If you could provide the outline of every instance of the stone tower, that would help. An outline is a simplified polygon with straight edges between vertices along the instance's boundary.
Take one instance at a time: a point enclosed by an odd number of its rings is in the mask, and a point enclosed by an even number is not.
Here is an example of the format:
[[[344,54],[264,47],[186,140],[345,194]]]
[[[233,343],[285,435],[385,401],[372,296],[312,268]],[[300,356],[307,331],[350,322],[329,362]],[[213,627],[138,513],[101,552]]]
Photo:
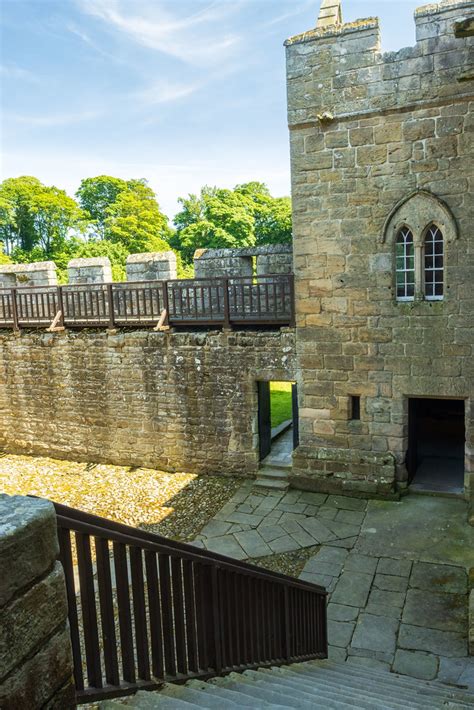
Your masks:
[[[473,47],[469,33],[457,29],[473,25],[474,1],[450,0],[419,8],[415,13],[416,45],[382,55],[377,17],[342,25],[340,1],[324,0],[316,28],[286,41],[288,106],[291,149],[298,354],[300,370],[300,445],[294,455],[293,478],[299,487],[356,494],[392,495],[418,477],[423,461],[453,455],[466,494],[474,474],[473,329],[474,320],[473,147],[472,141],[474,85],[472,79]],[[438,449],[445,436],[445,450]]]

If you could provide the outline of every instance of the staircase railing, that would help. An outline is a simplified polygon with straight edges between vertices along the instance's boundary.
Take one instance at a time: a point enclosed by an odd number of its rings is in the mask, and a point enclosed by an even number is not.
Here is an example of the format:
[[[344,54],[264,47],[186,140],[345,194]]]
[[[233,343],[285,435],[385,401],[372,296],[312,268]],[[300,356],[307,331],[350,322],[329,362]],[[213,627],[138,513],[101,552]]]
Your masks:
[[[55,503],[60,547],[60,558],[65,571],[77,701],[85,702],[132,693],[139,689],[157,688],[165,681],[181,682],[193,678],[206,678],[232,671],[327,657],[326,592],[323,588],[147,532],[120,524]]]

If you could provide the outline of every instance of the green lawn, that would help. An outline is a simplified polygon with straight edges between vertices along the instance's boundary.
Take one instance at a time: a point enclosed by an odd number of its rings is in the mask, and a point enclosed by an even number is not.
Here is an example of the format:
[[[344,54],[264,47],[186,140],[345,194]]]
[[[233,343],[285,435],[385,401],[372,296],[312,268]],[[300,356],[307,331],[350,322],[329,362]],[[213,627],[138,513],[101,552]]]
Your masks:
[[[292,407],[291,382],[271,382],[270,385],[271,409],[271,428],[275,427],[287,420],[292,418]]]

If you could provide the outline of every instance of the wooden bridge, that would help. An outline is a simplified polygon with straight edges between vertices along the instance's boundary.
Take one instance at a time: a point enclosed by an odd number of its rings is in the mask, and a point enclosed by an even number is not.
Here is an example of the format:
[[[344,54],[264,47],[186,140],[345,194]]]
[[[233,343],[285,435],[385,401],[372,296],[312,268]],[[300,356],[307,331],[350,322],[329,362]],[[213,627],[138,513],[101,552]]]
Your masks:
[[[104,283],[60,286],[0,288],[0,327],[17,329],[39,327],[51,329],[97,327],[113,328],[130,326],[161,327],[217,326],[229,328],[235,326],[288,326],[294,324],[294,276],[289,274],[266,276],[136,282]]]

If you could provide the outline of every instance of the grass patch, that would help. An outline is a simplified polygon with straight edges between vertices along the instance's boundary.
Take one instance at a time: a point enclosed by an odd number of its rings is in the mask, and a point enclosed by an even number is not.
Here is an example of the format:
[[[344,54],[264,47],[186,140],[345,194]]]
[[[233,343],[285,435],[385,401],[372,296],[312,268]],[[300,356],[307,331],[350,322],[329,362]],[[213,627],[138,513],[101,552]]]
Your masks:
[[[292,419],[292,382],[271,382],[270,385],[271,423],[272,428],[277,426],[288,419]]]

